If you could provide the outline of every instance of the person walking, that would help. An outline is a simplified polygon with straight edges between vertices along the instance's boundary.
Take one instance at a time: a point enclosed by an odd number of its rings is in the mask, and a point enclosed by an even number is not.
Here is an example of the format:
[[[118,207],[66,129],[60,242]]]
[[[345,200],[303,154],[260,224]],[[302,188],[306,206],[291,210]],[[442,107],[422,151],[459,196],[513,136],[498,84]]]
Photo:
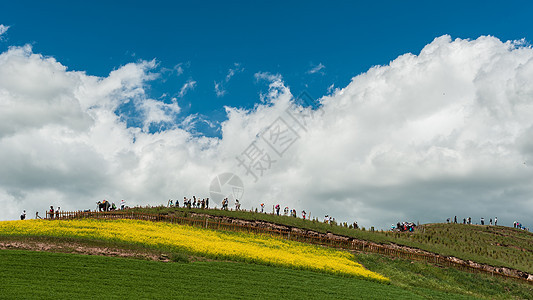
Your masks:
[[[494,224],[496,227],[497,225],[497,221],[498,221],[497,217],[495,217]]]
[[[26,212],[24,209],[20,217],[21,220],[25,220],[26,216]]]
[[[125,208],[125,201],[126,200],[122,199],[120,204],[121,206],[121,210],[124,210]]]
[[[480,221],[481,221],[481,225],[484,225],[484,218],[482,217]]]

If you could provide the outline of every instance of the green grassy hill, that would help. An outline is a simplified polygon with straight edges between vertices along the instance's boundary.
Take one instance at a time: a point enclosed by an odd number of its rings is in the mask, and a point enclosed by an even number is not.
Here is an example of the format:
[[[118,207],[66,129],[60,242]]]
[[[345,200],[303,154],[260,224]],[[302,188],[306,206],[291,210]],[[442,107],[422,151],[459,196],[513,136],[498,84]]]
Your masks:
[[[387,283],[303,269],[258,264],[229,258],[201,257],[189,252],[151,245],[91,237],[14,235],[0,231],[0,246],[9,244],[30,245],[49,252],[39,252],[24,250],[0,250],[0,299],[25,298],[117,298],[158,299],[162,298],[207,299],[378,299],[533,299],[533,284],[484,274],[471,274],[454,269],[373,254],[354,254],[353,259],[365,267],[390,279]],[[459,224],[426,224],[423,230],[412,233],[375,232],[358,230],[295,218],[256,213],[213,210],[191,210],[159,207],[141,210],[149,213],[189,216],[193,212],[227,216],[241,219],[265,221],[324,232],[329,232],[382,243],[395,243],[419,248],[434,252],[498,264],[513,264],[524,269],[530,268],[532,234],[506,227],[470,226]],[[71,254],[81,248],[104,249],[103,254],[130,253],[129,258],[124,258]],[[159,257],[169,258],[169,262],[152,261]],[[102,223],[102,228],[106,228],[105,220],[94,220]]]
[[[423,225],[415,233],[398,233],[353,229],[343,226],[326,224],[322,222],[306,220],[292,217],[242,211],[231,211],[176,208],[156,207],[150,208],[135,209],[135,211],[160,214],[158,213],[180,216],[189,216],[193,213],[207,214],[215,216],[224,216],[246,220],[260,220],[288,226],[306,229],[324,233],[328,232],[383,244],[392,243],[412,247],[447,256],[453,256],[466,260],[470,260],[499,267],[508,267],[533,274],[533,233],[522,230],[500,226],[489,226],[454,224],[431,224]]]

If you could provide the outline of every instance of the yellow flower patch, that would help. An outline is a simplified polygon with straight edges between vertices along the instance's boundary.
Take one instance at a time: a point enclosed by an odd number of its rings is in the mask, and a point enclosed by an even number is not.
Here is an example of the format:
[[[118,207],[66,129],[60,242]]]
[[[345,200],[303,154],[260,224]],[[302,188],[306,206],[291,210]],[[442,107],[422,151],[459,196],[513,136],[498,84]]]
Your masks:
[[[104,220],[82,219],[80,220],[57,220],[53,221],[43,220],[10,221],[0,222],[0,235],[23,235],[61,237],[76,237],[123,241],[150,245],[184,249],[190,252],[211,257],[235,259],[260,263],[316,270],[365,277],[383,281],[389,281],[386,277],[365,269],[362,265],[354,261],[352,255],[347,252],[286,240],[265,235],[226,232],[160,222],[129,220]]]

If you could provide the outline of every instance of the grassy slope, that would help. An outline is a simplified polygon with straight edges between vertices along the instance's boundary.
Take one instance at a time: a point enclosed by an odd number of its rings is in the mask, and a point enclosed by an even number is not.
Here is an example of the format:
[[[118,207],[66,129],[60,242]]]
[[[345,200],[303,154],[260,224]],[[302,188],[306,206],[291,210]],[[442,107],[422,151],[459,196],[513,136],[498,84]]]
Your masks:
[[[356,254],[355,259],[364,265],[368,269],[386,276],[391,279],[392,284],[421,295],[418,289],[426,289],[472,296],[489,299],[531,299],[533,296],[533,285],[528,283],[509,279],[504,279],[483,274],[473,274],[461,271],[451,268],[443,268],[420,262],[413,262],[401,259],[394,259],[375,254]]]
[[[199,299],[280,299],[284,298],[301,299],[377,299],[392,298],[396,299],[453,298],[461,297],[422,288],[407,290],[397,286],[381,284],[376,282],[307,271],[242,263],[220,262],[166,263],[139,260],[69,254],[12,250],[0,250],[0,298],[84,298],[91,299],[103,297],[110,298],[161,299],[176,298]]]
[[[421,232],[410,235],[402,235],[398,238],[403,244],[422,245],[418,247],[445,255],[449,255],[497,266],[506,266],[533,273],[533,234],[522,230],[499,226],[480,226],[457,224],[432,224],[426,226],[425,232]],[[390,232],[389,235],[394,236]]]
[[[460,272],[456,270],[373,255],[358,254],[355,258],[369,269],[391,278],[392,285],[364,283],[357,279],[306,271],[238,263],[206,262],[203,258],[192,257],[193,260],[204,260],[189,264],[178,263],[179,267],[164,267],[169,269],[157,272],[170,274],[163,276],[151,272],[152,264],[145,265],[138,261],[130,262],[108,262],[103,258],[104,262],[83,256],[75,259],[81,263],[74,263],[61,256],[48,258],[41,253],[22,256],[12,255],[23,251],[0,251],[0,299],[6,290],[13,295],[35,290],[37,294],[29,294],[33,299],[44,294],[47,286],[54,286],[60,290],[71,286],[90,298],[102,292],[119,297],[125,290],[115,286],[124,276],[141,288],[141,292],[126,283],[126,290],[131,289],[138,296],[142,298],[145,290],[150,292],[156,289],[165,291],[164,282],[166,280],[175,284],[192,281],[189,285],[179,286],[177,290],[191,297],[205,286],[200,277],[215,281],[224,278],[223,282],[213,285],[209,282],[207,286],[211,289],[219,289],[219,284],[227,285],[229,290],[234,290],[247,297],[281,298],[284,294],[267,290],[281,285],[286,290],[294,290],[297,298],[310,298],[302,291],[307,291],[309,295],[320,295],[316,298],[348,298],[353,294],[366,298],[373,296],[377,298],[407,298],[411,293],[426,298],[458,298],[457,294],[490,299],[529,298],[533,293],[533,286],[526,283],[520,283]],[[142,253],[165,254],[172,259],[183,262],[188,260],[189,253],[178,253],[173,249],[166,249],[140,244],[119,243],[115,241],[102,241],[84,238],[67,238],[0,236],[0,240],[9,241],[21,241],[25,243],[45,243],[55,242],[66,247],[53,251],[69,252],[77,245],[114,249],[121,249],[141,254],[137,257],[143,257]],[[86,291],[87,286],[96,285],[103,277],[109,284],[101,291],[96,290]],[[62,290],[57,296],[64,297],[73,296],[66,290]],[[256,286],[262,291],[260,295],[250,294]],[[145,278],[155,278],[154,283],[144,283]],[[204,298],[217,297],[213,294],[199,294]],[[29,278],[38,279],[26,288]],[[225,270],[220,271],[212,266],[220,266]],[[320,291],[325,289],[330,291],[327,295]],[[56,277],[60,279],[58,284],[53,282]],[[200,265],[209,265],[201,270]],[[175,295],[168,291],[160,297],[168,294]],[[405,293],[400,294],[398,288]],[[149,273],[144,273],[146,267]],[[237,269],[230,269],[242,265]],[[266,280],[264,284],[259,281]],[[175,265],[159,263],[163,265]]]
[[[512,281],[503,281],[483,275],[465,273],[454,270],[401,260],[394,260],[377,255],[357,254],[356,258],[368,267],[391,278],[392,284],[388,285],[371,281],[301,270],[234,262],[207,261],[188,263],[167,263],[119,258],[17,250],[0,250],[0,298],[102,298],[166,299],[170,298],[203,299],[280,299],[284,298],[297,299],[464,299],[474,298],[495,299],[527,299],[533,295],[533,286]]]
[[[191,212],[205,213],[213,215],[226,216],[248,220],[260,220],[323,232],[331,232],[360,239],[381,243],[396,243],[402,245],[414,247],[444,255],[453,256],[463,259],[471,260],[496,266],[505,266],[528,272],[533,273],[533,233],[511,228],[499,226],[483,226],[456,224],[429,224],[424,226],[425,230],[412,233],[372,232],[352,229],[341,226],[333,226],[319,222],[315,222],[291,217],[239,211],[206,210],[196,209],[189,210],[181,208],[156,207],[152,208],[135,209],[139,211],[153,213],[161,213],[182,216],[186,216]]]

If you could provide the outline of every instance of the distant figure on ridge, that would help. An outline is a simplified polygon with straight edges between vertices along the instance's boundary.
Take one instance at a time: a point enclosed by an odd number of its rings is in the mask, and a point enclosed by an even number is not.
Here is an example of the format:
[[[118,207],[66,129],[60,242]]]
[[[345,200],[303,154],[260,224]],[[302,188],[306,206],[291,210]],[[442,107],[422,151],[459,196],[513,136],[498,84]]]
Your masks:
[[[50,206],[49,215],[50,219],[53,219],[54,217],[54,210],[53,206]]]
[[[26,216],[26,211],[24,210],[20,217],[21,220],[25,220]]]

